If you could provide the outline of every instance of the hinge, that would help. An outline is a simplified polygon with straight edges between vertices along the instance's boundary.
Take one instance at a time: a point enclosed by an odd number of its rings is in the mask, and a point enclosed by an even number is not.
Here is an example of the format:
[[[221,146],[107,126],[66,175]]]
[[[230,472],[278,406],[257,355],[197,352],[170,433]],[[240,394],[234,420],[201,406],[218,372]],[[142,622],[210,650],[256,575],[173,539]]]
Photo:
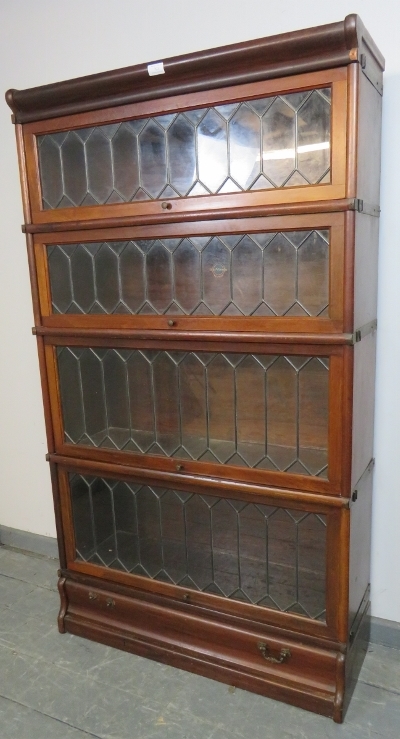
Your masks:
[[[377,320],[375,319],[364,325],[355,331],[352,335],[352,344],[358,343],[367,335],[377,330]]]
[[[353,206],[351,209],[363,214],[370,215],[376,217],[380,217],[381,210],[379,206],[368,203],[361,199],[355,198],[353,202]]]

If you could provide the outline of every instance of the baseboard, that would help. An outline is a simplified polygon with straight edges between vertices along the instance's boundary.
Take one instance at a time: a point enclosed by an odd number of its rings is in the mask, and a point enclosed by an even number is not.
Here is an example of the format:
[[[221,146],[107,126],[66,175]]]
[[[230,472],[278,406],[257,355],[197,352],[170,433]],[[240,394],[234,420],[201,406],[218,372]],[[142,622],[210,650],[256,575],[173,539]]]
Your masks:
[[[0,544],[36,554],[58,559],[58,548],[56,538],[43,536],[37,534],[0,525]]]
[[[371,617],[370,624],[370,643],[379,644],[400,650],[400,623],[376,617]]]

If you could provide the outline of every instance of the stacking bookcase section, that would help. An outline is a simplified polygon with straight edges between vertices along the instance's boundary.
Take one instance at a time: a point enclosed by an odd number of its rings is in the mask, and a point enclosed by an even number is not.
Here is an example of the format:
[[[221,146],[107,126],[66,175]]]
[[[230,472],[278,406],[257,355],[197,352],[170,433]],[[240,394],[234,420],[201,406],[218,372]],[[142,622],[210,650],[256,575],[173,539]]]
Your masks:
[[[93,574],[93,566],[104,567],[121,574],[120,581],[129,582],[129,575],[150,581],[134,580],[139,587],[154,591],[161,582],[159,593],[179,595],[179,588],[199,593],[301,616],[326,624],[326,556],[329,515],[337,518],[339,509],[330,509],[327,517],[324,506],[313,505],[310,510],[295,510],[293,500],[285,504],[283,495],[271,505],[262,491],[249,502],[244,491],[233,490],[234,498],[229,498],[229,488],[222,491],[211,487],[195,492],[185,489],[173,489],[160,484],[108,478],[73,472],[63,482],[67,484],[66,505],[73,524],[75,549],[71,564],[80,571]]]
[[[234,683],[270,695],[279,684],[289,702],[299,704],[299,684],[302,678],[309,705],[315,705],[322,714],[332,712],[336,693],[335,682],[340,659],[339,640],[343,630],[342,617],[333,594],[341,588],[342,569],[346,567],[346,558],[338,555],[340,538],[349,526],[349,510],[339,499],[336,504],[273,489],[180,479],[176,474],[167,483],[118,466],[94,465],[71,460],[67,466],[57,466],[64,530],[69,532],[67,549],[68,569],[75,574],[74,581],[61,586],[68,601],[67,613],[61,616],[61,627],[79,635],[86,624],[102,641],[108,631],[115,644],[165,660],[174,651],[174,664],[184,667],[195,658],[197,672],[231,682],[233,661],[239,671]],[[302,675],[296,673],[304,660],[308,665]],[[130,587],[134,598],[126,597]],[[301,635],[301,644],[292,637]]]
[[[341,346],[321,346],[254,344],[228,344],[224,349],[212,343],[207,347],[189,341],[147,342],[108,341],[99,339],[87,346],[87,340],[58,339],[56,348],[48,337],[46,351],[56,448],[59,453],[168,471],[178,469],[183,473],[215,475],[226,478],[340,494],[343,487],[343,461],[350,439],[342,419],[350,409],[341,387],[342,378],[351,359],[349,349]]]
[[[346,213],[330,213],[322,215],[308,215],[237,219],[166,225],[35,235],[35,251],[44,326],[56,328],[117,329],[182,330],[327,333],[349,331],[352,306],[349,296],[351,283],[344,270],[346,242]]]
[[[145,65],[7,94],[16,127],[34,311],[60,554],[60,629],[287,702],[342,721],[365,651],[368,635],[375,347],[381,105],[383,58],[357,16],[348,16],[343,22],[162,61],[165,74],[153,76]]]
[[[34,223],[56,223],[69,219],[80,220],[159,214],[164,209],[176,214],[291,202],[301,199],[305,201],[345,197],[346,163],[347,69],[341,68],[312,74],[235,86],[202,93],[193,93],[101,111],[101,123],[98,111],[25,125],[24,132]]]

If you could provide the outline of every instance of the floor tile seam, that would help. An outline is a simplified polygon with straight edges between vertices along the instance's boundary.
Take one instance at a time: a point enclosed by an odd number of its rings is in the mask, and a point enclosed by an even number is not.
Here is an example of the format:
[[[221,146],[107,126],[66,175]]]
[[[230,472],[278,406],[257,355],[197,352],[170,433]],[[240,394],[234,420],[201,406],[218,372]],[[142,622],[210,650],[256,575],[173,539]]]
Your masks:
[[[211,736],[218,729],[223,728],[230,732],[235,739],[246,739],[246,735],[233,729],[229,729],[225,724],[221,724],[221,722],[205,719],[199,716],[188,709],[184,708],[179,710],[174,703],[170,701],[165,709],[165,717],[168,713],[169,709],[172,709],[179,712],[181,716],[186,716],[192,720],[199,722],[208,728],[210,727],[212,730]]]
[[[367,686],[372,687],[376,689],[382,690],[389,693],[400,697],[400,689],[398,690],[389,688],[370,682],[368,682],[359,678],[357,682]]]
[[[88,673],[89,671],[86,669],[77,673],[76,669],[67,667],[51,661],[40,658],[44,660],[45,664],[51,665],[64,672],[75,677],[78,674],[86,680],[89,680],[97,686],[106,687],[112,687],[113,689],[126,696],[134,696],[143,701],[143,696],[138,691],[131,689],[126,689],[117,685],[97,679]],[[162,709],[162,704],[158,704]]]
[[[202,739],[212,739],[217,729],[224,728],[220,722],[212,722],[199,717],[189,711],[181,710],[179,715],[182,717],[187,717],[194,723],[199,724],[207,729],[207,733]],[[171,705],[175,708],[174,704],[169,702],[162,712],[164,718],[168,716],[168,710]],[[231,732],[234,739],[243,739],[245,735]],[[177,717],[172,714],[171,719],[171,725],[178,725]],[[154,737],[154,732],[152,728],[150,737]]]
[[[23,707],[28,709],[41,716],[44,716],[60,724],[81,732],[83,734],[94,739],[102,739],[99,735],[88,732],[86,730],[67,722],[31,706],[32,705],[27,704],[4,695],[0,692],[0,697],[9,702],[15,705]]]
[[[59,567],[59,557],[51,556],[37,552],[32,551],[27,549],[23,549],[19,547],[15,547],[8,544],[4,544],[0,543],[0,553],[5,552],[16,553],[24,557],[35,560],[55,562]]]
[[[23,583],[32,586],[33,590],[37,588],[48,590],[52,592],[57,592],[57,588],[56,584],[53,589],[51,586],[42,585],[34,583],[30,580],[23,579],[4,573],[0,571],[0,578],[3,577],[14,581]]]
[[[86,680],[89,680],[96,685],[104,687],[110,687],[127,696],[134,696],[139,699],[143,699],[143,695],[137,691],[132,689],[126,689],[117,685],[110,686],[110,683],[97,679],[89,674],[87,669],[77,672],[76,668],[69,668],[57,662],[47,659],[41,655],[32,653],[14,645],[10,646],[4,644],[0,644],[0,648],[6,649],[10,652],[15,653],[16,656],[20,655],[27,658],[40,662],[43,667],[50,666],[57,668],[57,669],[75,677],[79,675]],[[162,710],[168,710],[161,702],[158,705]],[[182,686],[178,686],[177,689]]]

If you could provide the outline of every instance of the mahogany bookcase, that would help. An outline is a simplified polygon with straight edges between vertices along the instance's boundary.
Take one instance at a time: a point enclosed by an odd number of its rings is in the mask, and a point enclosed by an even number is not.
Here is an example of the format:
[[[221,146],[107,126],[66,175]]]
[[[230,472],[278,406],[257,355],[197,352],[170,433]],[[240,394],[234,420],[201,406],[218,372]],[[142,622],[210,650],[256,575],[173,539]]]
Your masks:
[[[34,310],[60,554],[60,629],[297,705],[342,721],[368,638],[369,581],[381,108],[383,58],[357,16],[351,14],[342,22],[31,89],[6,93],[16,128]]]

